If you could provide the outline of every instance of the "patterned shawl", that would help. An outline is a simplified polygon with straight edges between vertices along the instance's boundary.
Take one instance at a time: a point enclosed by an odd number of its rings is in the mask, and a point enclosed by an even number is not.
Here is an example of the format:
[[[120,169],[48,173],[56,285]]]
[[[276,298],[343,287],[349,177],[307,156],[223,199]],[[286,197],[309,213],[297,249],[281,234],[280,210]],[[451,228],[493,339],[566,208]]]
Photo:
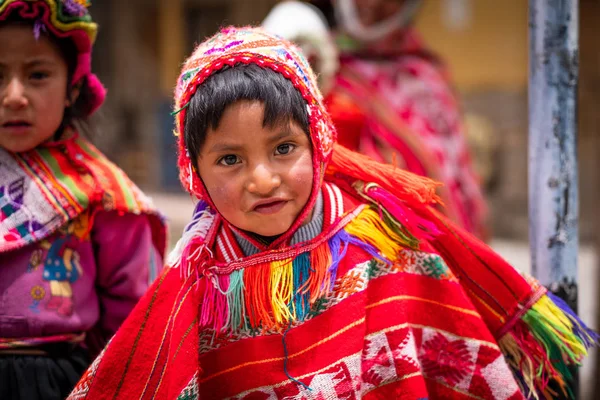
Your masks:
[[[75,218],[86,210],[91,209],[93,214],[99,210],[113,210],[125,213],[148,214],[150,218],[154,243],[157,249],[163,254],[166,250],[167,231],[164,219],[153,207],[149,199],[131,182],[127,176],[88,141],[74,134],[71,138],[48,144],[29,151],[15,154],[0,148],[0,253],[20,248],[48,237],[67,222]]]

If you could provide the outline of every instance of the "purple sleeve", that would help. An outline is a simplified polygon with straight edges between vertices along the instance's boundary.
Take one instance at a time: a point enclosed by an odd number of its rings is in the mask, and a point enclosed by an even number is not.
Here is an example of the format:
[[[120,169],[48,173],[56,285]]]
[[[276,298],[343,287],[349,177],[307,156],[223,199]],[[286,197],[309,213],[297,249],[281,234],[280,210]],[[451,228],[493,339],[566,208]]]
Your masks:
[[[98,327],[105,341],[114,334],[138,301],[148,288],[155,271],[162,269],[162,257],[153,243],[149,218],[145,215],[123,214],[101,211],[95,217],[92,238],[95,248],[97,268],[96,284],[100,301],[101,313]]]

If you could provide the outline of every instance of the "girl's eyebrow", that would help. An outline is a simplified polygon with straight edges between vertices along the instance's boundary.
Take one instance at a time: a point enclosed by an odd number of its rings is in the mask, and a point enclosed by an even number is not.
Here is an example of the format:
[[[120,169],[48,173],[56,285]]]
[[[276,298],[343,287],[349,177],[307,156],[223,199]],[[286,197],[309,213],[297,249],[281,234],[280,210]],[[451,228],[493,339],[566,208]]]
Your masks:
[[[43,66],[53,66],[57,63],[55,61],[50,59],[44,58],[37,58],[26,61],[25,66],[29,68]]]
[[[216,143],[209,149],[209,153],[234,152],[240,150],[244,147],[243,146],[235,144],[225,143]]]
[[[208,154],[209,153],[236,152],[242,150],[245,146],[231,143],[216,143],[208,150]],[[271,143],[279,141],[286,138],[298,136],[302,134],[294,130],[289,127],[285,127],[279,130],[275,134],[268,138],[268,142]]]
[[[286,138],[290,137],[297,136],[300,134],[288,126],[285,127],[277,131],[277,133],[272,136],[268,139],[270,143],[279,141]]]
[[[36,58],[27,60],[24,64],[26,68],[30,68],[42,66],[52,66],[56,65],[56,61],[46,58]],[[0,67],[4,68],[8,67],[9,64],[0,61]]]

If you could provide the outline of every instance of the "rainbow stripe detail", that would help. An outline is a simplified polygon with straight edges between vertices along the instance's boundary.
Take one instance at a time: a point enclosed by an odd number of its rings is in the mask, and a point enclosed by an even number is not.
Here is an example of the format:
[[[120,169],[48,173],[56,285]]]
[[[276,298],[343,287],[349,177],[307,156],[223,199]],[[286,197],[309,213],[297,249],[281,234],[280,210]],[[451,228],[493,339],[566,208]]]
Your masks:
[[[129,179],[124,172],[111,162],[88,141],[75,135],[73,138],[23,153],[15,154],[0,149],[0,162],[3,166],[2,182],[8,182],[6,186],[0,185],[0,239],[0,252],[10,251],[44,239],[68,221],[90,208],[139,214],[145,213],[154,216],[152,220],[153,231],[157,239],[157,248],[164,252],[166,245],[166,236],[163,217],[154,209],[150,201]]]

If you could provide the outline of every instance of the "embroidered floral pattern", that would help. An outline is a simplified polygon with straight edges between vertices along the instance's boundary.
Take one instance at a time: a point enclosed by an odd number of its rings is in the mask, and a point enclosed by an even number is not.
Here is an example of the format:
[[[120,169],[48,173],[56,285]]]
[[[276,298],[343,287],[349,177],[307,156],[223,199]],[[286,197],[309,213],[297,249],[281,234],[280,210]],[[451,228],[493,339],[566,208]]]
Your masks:
[[[398,382],[402,382],[402,398],[417,399],[427,399],[428,389],[422,385],[422,378],[411,383],[410,378],[428,377],[460,393],[477,394],[480,398],[504,400],[518,394],[519,390],[515,382],[496,379],[509,371],[498,348],[492,344],[480,343],[475,340],[454,336],[432,328],[412,327],[400,327],[374,333],[365,337],[362,351],[348,356],[319,371],[296,377],[310,388],[309,390],[287,379],[272,386],[258,387],[230,398],[235,400],[260,398],[276,400],[281,399],[302,399],[311,398],[334,399],[357,399],[362,398],[369,393]],[[442,358],[437,359],[436,354]]]
[[[451,341],[446,338],[442,334],[438,333],[430,340],[425,343],[422,348],[421,357],[424,373],[431,378],[442,378],[450,385],[454,386],[467,375],[473,360],[464,340],[457,340]]]
[[[88,212],[84,212],[64,226],[60,228],[56,235],[49,240],[45,239],[39,242],[39,248],[32,252],[27,273],[35,273],[43,265],[42,277],[48,286],[49,298],[44,307],[48,310],[54,310],[59,316],[70,317],[73,312],[73,291],[71,285],[77,281],[83,273],[83,269],[80,263],[80,256],[77,250],[82,240],[89,240],[89,223]],[[29,307],[35,313],[39,312],[38,307],[46,292],[42,286],[36,286],[30,291],[34,303]]]

